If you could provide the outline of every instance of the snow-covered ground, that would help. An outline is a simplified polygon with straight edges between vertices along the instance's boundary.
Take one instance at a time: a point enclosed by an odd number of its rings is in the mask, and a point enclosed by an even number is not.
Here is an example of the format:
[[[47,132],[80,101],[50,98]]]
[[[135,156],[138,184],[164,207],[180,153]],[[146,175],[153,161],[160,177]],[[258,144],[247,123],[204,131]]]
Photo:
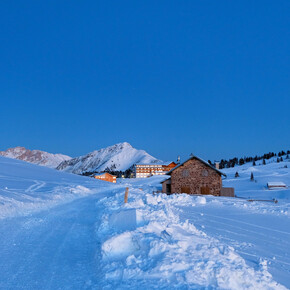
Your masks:
[[[284,167],[288,162],[266,164],[252,168],[249,164],[231,169],[224,170],[228,177],[224,182],[224,186],[235,186],[237,195],[247,199],[201,196],[152,194],[156,189],[160,189],[160,181],[165,177],[156,177],[134,180],[122,180],[114,184],[65,173],[6,158],[0,158],[0,289],[108,289],[137,288],[144,289],[158,288],[257,289],[281,289],[290,288],[290,254],[289,189],[268,191],[265,187],[267,182],[281,181],[290,186],[290,169]],[[124,192],[126,187],[130,187],[128,203],[124,205]],[[278,199],[278,203],[246,200],[253,199]],[[250,175],[252,171],[257,182],[250,181]],[[233,177],[237,169],[240,175],[239,179]]]

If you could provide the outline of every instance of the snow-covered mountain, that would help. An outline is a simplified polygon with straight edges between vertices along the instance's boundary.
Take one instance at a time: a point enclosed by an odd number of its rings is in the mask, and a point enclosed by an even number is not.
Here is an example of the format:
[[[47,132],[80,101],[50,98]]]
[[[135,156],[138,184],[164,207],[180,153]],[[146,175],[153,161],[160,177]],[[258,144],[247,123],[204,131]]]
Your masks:
[[[81,174],[87,172],[100,172],[106,170],[118,170],[123,171],[129,168],[136,163],[156,163],[161,161],[146,153],[144,150],[138,150],[134,148],[128,143],[124,142],[98,150],[82,156],[68,160],[62,162],[56,169],[77,174]]]
[[[63,161],[71,159],[71,157],[61,154],[54,154],[43,151],[37,150],[30,150],[19,146],[14,148],[10,148],[5,151],[0,151],[0,155],[6,157],[17,159],[32,163],[39,165],[48,167],[53,168],[55,168]]]

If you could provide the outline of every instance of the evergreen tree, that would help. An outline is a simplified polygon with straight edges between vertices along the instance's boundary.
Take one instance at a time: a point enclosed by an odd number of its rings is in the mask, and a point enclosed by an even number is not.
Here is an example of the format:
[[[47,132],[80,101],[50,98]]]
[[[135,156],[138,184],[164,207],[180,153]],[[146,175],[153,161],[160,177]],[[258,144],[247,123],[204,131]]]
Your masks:
[[[251,174],[250,180],[253,181],[254,181],[254,176],[252,171]]]
[[[277,157],[277,163],[281,162],[280,161],[279,157],[278,159]]]
[[[237,171],[235,174],[235,178],[239,177],[239,173]]]
[[[254,160],[252,165],[255,166],[256,166],[256,164]]]
[[[264,158],[263,161],[263,165],[266,165],[266,162]]]

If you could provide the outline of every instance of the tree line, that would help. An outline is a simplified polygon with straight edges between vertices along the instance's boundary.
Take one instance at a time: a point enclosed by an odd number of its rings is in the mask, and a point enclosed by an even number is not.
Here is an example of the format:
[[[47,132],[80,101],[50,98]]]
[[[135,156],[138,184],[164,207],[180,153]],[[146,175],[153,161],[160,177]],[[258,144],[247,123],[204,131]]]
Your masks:
[[[289,158],[290,150],[285,151],[281,150],[283,151],[278,152],[278,154],[273,152],[266,153],[260,156],[248,157],[239,158],[235,157],[228,160],[224,159],[221,159],[219,166],[220,169],[227,168],[235,167],[235,165],[242,165],[249,162],[253,162],[254,167],[256,164],[255,162],[259,160],[263,160],[263,164],[266,164],[266,160],[277,156],[277,162],[283,161],[282,155],[283,156],[287,155],[286,156],[286,160],[287,159]],[[208,160],[208,162],[209,164],[214,165],[211,161],[212,160]]]

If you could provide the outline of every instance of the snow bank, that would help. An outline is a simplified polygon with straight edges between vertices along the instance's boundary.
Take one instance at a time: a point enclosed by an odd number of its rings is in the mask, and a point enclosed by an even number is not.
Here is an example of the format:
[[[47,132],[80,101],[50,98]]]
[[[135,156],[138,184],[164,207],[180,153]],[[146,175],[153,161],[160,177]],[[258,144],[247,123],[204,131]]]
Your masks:
[[[205,205],[207,201],[205,197],[194,197],[183,194],[167,196],[163,194],[153,195],[146,191],[131,187],[129,193],[129,204],[123,204],[124,192],[120,191],[114,196],[100,200],[97,206],[104,209],[104,213],[100,221],[96,222],[96,234],[101,243],[102,256],[101,261],[101,267],[106,282],[101,286],[120,287],[132,287],[161,288],[165,287],[178,288],[204,288],[237,289],[286,289],[275,282],[264,263],[255,269],[246,264],[245,260],[232,248],[209,236],[187,221],[181,222],[178,212],[180,204]],[[137,212],[142,223],[137,223],[137,215],[131,214]],[[116,218],[123,227],[116,226]],[[135,228],[130,227],[134,224]],[[129,218],[133,220],[128,222]]]

